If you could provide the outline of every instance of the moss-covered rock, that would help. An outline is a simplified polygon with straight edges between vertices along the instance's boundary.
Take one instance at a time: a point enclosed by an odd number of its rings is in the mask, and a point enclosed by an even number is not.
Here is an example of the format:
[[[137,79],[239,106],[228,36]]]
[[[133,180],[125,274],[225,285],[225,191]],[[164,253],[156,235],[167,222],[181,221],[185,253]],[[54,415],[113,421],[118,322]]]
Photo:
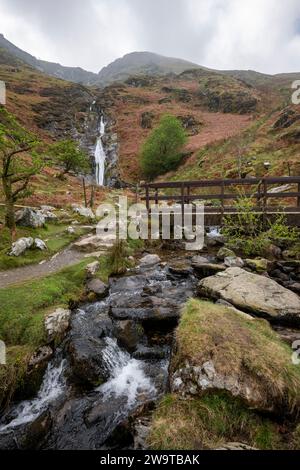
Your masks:
[[[184,397],[195,396],[201,396],[219,391],[226,391],[235,397],[239,397],[250,407],[261,411],[288,417],[297,416],[300,409],[300,368],[292,364],[292,351],[279,337],[264,320],[257,320],[244,313],[233,310],[225,306],[197,300],[190,300],[185,307],[176,335],[177,343],[177,349],[172,359],[170,380],[172,391]]]

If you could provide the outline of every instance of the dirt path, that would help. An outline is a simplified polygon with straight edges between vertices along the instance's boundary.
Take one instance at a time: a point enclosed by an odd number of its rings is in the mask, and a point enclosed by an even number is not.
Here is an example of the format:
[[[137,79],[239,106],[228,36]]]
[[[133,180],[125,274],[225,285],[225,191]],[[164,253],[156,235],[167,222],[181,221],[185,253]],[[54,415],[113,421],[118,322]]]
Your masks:
[[[51,259],[40,262],[40,263],[17,268],[6,271],[0,272],[0,289],[27,281],[33,279],[49,275],[59,271],[64,268],[75,264],[85,258],[85,254],[77,251],[71,246],[60,252],[55,254]]]

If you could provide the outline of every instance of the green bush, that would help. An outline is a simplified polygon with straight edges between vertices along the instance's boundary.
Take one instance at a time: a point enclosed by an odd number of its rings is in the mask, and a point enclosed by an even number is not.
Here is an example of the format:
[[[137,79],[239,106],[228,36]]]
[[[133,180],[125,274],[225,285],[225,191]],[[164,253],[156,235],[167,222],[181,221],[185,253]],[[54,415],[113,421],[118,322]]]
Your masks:
[[[298,230],[287,225],[285,214],[277,214],[274,221],[264,220],[263,214],[255,211],[256,205],[253,198],[244,196],[242,193],[236,202],[233,203],[237,213],[224,216],[224,225],[222,232],[226,239],[228,245],[243,252],[246,256],[255,255],[264,255],[267,249],[272,243],[281,245],[288,247],[299,241],[299,234]]]
[[[144,174],[147,178],[152,179],[159,175],[176,168],[182,159],[182,148],[186,142],[187,137],[184,129],[180,121],[176,117],[169,115],[164,115],[161,119],[158,127],[154,129],[142,147],[141,158],[141,167]]]

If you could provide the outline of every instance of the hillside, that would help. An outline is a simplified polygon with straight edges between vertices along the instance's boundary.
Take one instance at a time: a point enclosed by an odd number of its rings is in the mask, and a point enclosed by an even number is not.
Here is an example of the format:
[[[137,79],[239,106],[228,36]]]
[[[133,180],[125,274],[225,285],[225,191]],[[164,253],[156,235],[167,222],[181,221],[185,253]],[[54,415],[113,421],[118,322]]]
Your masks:
[[[98,117],[97,110],[91,111],[90,107],[95,98],[92,90],[78,84],[51,77],[26,64],[5,50],[0,48],[0,79],[6,83],[7,97],[7,109],[16,116],[21,125],[36,135],[43,141],[50,143],[62,138],[73,138],[79,141],[92,158],[98,131]],[[34,195],[23,201],[35,205],[45,203],[62,205],[83,200],[81,181],[75,176],[67,176],[66,180],[62,181],[56,178],[57,169],[48,167],[42,173],[33,179],[32,185],[35,189]]]
[[[122,84],[117,84],[106,87],[98,104],[115,120],[115,128],[119,141],[119,162],[122,179],[132,181],[143,179],[139,167],[139,155],[141,146],[153,127],[157,125],[161,116],[166,113],[173,114],[181,120],[188,133],[188,143],[186,147],[184,164],[173,174],[162,176],[176,179],[219,176],[227,172],[231,174],[236,166],[235,144],[237,140],[242,147],[250,134],[255,151],[250,146],[248,151],[257,154],[258,160],[268,158],[274,149],[279,150],[274,157],[279,164],[271,169],[277,172],[284,171],[283,167],[288,155],[294,160],[298,151],[298,143],[294,142],[293,146],[277,139],[279,131],[272,132],[272,126],[288,102],[290,82],[287,78],[277,77],[263,78],[261,74],[251,73],[250,76],[255,86],[249,83],[249,74],[218,73],[206,70],[188,70],[176,76],[160,77],[134,76],[128,79]],[[270,127],[265,127],[259,132],[262,122],[268,123]],[[232,141],[232,147],[228,154],[226,145],[230,146]],[[204,152],[205,152],[205,165],[202,160]]]
[[[253,71],[229,71],[219,72],[201,68],[183,60],[167,58],[151,53],[132,53],[116,61],[101,71],[97,79],[103,81],[120,80],[103,88],[87,86],[53,77],[37,69],[36,59],[12,45],[2,37],[6,48],[0,48],[0,79],[6,81],[8,96],[7,107],[25,127],[33,131],[48,142],[68,136],[79,141],[92,159],[98,134],[99,113],[103,112],[109,124],[105,141],[106,146],[111,142],[118,160],[118,170],[122,181],[136,182],[143,179],[139,165],[139,157],[141,146],[162,115],[168,113],[174,115],[180,119],[188,134],[188,142],[184,151],[185,157],[181,166],[176,171],[162,177],[174,179],[202,178],[225,175],[237,176],[237,155],[243,154],[243,171],[250,175],[266,171],[262,164],[266,161],[271,162],[270,173],[283,174],[296,171],[299,148],[297,108],[289,105],[292,81],[297,78],[297,74],[266,75]],[[297,116],[290,120],[291,124],[285,123],[283,128],[274,125],[281,116],[290,111]]]
[[[94,84],[97,80],[97,74],[92,73],[85,70],[79,67],[69,67],[63,66],[57,63],[49,62],[43,60],[39,60],[30,54],[24,51],[17,47],[9,41],[0,33],[0,48],[5,50],[15,57],[38,70],[47,74],[54,77],[78,83],[89,84]]]

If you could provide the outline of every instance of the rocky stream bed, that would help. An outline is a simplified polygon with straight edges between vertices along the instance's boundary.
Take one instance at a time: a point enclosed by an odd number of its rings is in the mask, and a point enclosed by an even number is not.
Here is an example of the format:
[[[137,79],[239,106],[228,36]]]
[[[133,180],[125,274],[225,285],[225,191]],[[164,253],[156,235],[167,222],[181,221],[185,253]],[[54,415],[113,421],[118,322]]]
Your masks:
[[[145,448],[152,411],[158,401],[169,391],[179,391],[184,396],[195,393],[185,369],[171,372],[169,368],[174,344],[174,334],[183,306],[190,297],[208,298],[231,309],[247,319],[256,316],[268,319],[284,341],[290,343],[299,337],[300,299],[296,292],[300,274],[300,264],[294,261],[276,262],[241,260],[221,251],[216,255],[195,256],[172,251],[163,263],[157,255],[146,255],[141,261],[139,266],[131,270],[125,276],[111,278],[108,287],[97,293],[103,297],[95,302],[82,305],[71,312],[68,332],[48,363],[38,395],[29,400],[14,404],[2,417],[0,423],[0,449],[132,449]],[[199,389],[215,388],[216,379],[219,387],[233,393],[232,381],[217,374],[213,364],[208,367],[206,362],[201,373]]]

